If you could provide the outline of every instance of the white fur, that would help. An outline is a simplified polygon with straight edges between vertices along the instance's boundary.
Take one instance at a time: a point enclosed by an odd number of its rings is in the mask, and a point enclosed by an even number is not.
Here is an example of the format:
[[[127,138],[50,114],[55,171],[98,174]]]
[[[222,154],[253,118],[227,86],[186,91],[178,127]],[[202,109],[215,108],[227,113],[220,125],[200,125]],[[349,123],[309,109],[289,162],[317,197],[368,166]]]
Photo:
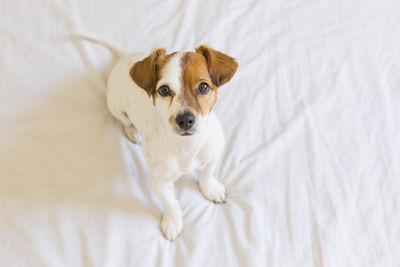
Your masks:
[[[176,95],[171,105],[168,98],[157,97],[155,105],[144,89],[135,84],[129,74],[130,69],[136,61],[143,59],[145,55],[134,54],[127,56],[123,56],[111,72],[108,81],[107,102],[110,112],[126,126],[133,124],[142,137],[142,146],[147,163],[150,170],[150,178],[155,190],[163,202],[164,212],[161,223],[161,229],[165,237],[170,240],[174,240],[182,230],[183,226],[182,219],[182,211],[174,193],[173,182],[188,171],[199,170],[199,184],[203,194],[208,199],[217,203],[222,203],[225,199],[225,187],[215,179],[213,174],[216,162],[223,147],[224,140],[222,128],[217,118],[211,113],[203,118],[197,118],[196,133],[191,136],[180,136],[175,131],[174,125],[169,122],[169,116],[174,116],[185,108],[178,100],[181,86],[180,81],[181,69],[179,64],[181,54],[177,54],[164,69],[163,78],[158,82],[157,87],[167,83]]]
[[[127,137],[136,143],[141,143],[150,172],[151,181],[155,190],[164,204],[164,214],[161,221],[161,229],[165,237],[169,240],[173,240],[181,233],[183,226],[182,211],[175,196],[173,183],[181,176],[187,172],[195,170],[199,170],[199,186],[204,196],[211,201],[218,203],[224,202],[226,194],[224,186],[213,176],[216,162],[223,147],[224,139],[222,128],[217,118],[211,113],[205,116],[197,115],[193,136],[180,136],[175,121],[170,122],[170,116],[174,117],[185,110],[191,109],[184,103],[180,103],[179,99],[181,87],[181,76],[180,58],[182,54],[178,53],[171,59],[163,69],[162,77],[157,83],[157,88],[162,85],[168,85],[175,94],[171,104],[169,97],[164,98],[159,96],[153,105],[153,100],[142,88],[135,84],[129,73],[134,63],[145,58],[146,54],[136,54],[126,55],[116,46],[95,35],[72,31],[71,34],[105,45],[115,52],[120,58],[110,74],[108,80],[107,105],[112,115],[124,125],[124,130]]]

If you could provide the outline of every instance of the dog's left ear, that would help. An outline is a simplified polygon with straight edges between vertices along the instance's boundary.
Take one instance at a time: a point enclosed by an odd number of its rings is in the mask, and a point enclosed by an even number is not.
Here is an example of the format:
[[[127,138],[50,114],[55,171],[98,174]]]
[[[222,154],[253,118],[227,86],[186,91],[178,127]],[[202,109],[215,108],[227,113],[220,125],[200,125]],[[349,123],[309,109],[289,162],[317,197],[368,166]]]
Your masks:
[[[167,52],[164,48],[160,48],[153,51],[149,56],[138,62],[134,64],[130,71],[130,75],[134,82],[142,88],[147,92],[149,96],[153,94],[156,84],[158,77],[158,71],[160,62]]]
[[[208,68],[209,73],[213,83],[218,87],[219,87],[228,82],[229,82],[237,70],[238,64],[235,59],[229,56],[203,45],[195,49],[196,52],[202,54],[206,60]]]

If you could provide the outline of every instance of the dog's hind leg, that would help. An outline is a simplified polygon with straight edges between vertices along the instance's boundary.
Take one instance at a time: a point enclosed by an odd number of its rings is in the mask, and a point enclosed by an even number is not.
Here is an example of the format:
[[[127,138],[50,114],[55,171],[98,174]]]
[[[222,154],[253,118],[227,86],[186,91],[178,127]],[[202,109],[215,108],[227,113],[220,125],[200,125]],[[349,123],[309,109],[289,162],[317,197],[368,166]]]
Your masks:
[[[137,129],[136,128],[133,124],[129,124],[131,125],[124,125],[124,130],[125,134],[129,140],[136,144],[140,144],[141,142],[141,136]]]
[[[127,113],[125,112],[117,112],[110,108],[109,109],[110,111],[113,116],[121,122],[124,128],[124,132],[127,138],[136,144],[140,144],[141,142],[141,136],[140,134],[134,125],[129,118]]]

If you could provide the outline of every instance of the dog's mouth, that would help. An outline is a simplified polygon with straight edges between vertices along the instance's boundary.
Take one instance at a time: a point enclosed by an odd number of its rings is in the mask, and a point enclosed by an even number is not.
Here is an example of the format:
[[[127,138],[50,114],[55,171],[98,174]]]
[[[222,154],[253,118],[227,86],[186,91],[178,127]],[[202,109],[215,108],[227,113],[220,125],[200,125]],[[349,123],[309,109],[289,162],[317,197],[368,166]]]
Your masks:
[[[179,134],[181,136],[190,136],[194,134],[191,132],[184,132]]]

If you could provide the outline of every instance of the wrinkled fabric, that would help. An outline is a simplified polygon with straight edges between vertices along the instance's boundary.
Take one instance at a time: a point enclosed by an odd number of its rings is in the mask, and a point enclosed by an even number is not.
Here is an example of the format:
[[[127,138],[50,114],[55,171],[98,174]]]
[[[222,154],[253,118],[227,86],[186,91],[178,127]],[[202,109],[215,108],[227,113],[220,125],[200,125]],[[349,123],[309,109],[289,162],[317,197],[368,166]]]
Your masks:
[[[130,1],[4,0],[0,5],[0,266],[332,266],[400,266],[400,17],[400,2],[395,0],[369,1],[360,0],[256,1]],[[105,101],[106,77],[116,59],[108,50],[99,45],[69,38],[69,27],[95,33],[118,44],[128,52],[135,51],[150,53],[153,48],[164,47],[169,51],[187,51],[204,44],[235,57],[240,65],[232,81],[220,88],[215,111],[225,130],[226,147],[216,169],[216,175],[226,186],[228,196],[226,205],[216,205],[204,199],[199,191],[195,173],[186,174],[174,186],[184,214],[184,231],[173,243],[165,240],[158,228],[163,206],[148,180],[149,172],[140,147],[131,143],[124,137],[121,127],[108,112]]]

